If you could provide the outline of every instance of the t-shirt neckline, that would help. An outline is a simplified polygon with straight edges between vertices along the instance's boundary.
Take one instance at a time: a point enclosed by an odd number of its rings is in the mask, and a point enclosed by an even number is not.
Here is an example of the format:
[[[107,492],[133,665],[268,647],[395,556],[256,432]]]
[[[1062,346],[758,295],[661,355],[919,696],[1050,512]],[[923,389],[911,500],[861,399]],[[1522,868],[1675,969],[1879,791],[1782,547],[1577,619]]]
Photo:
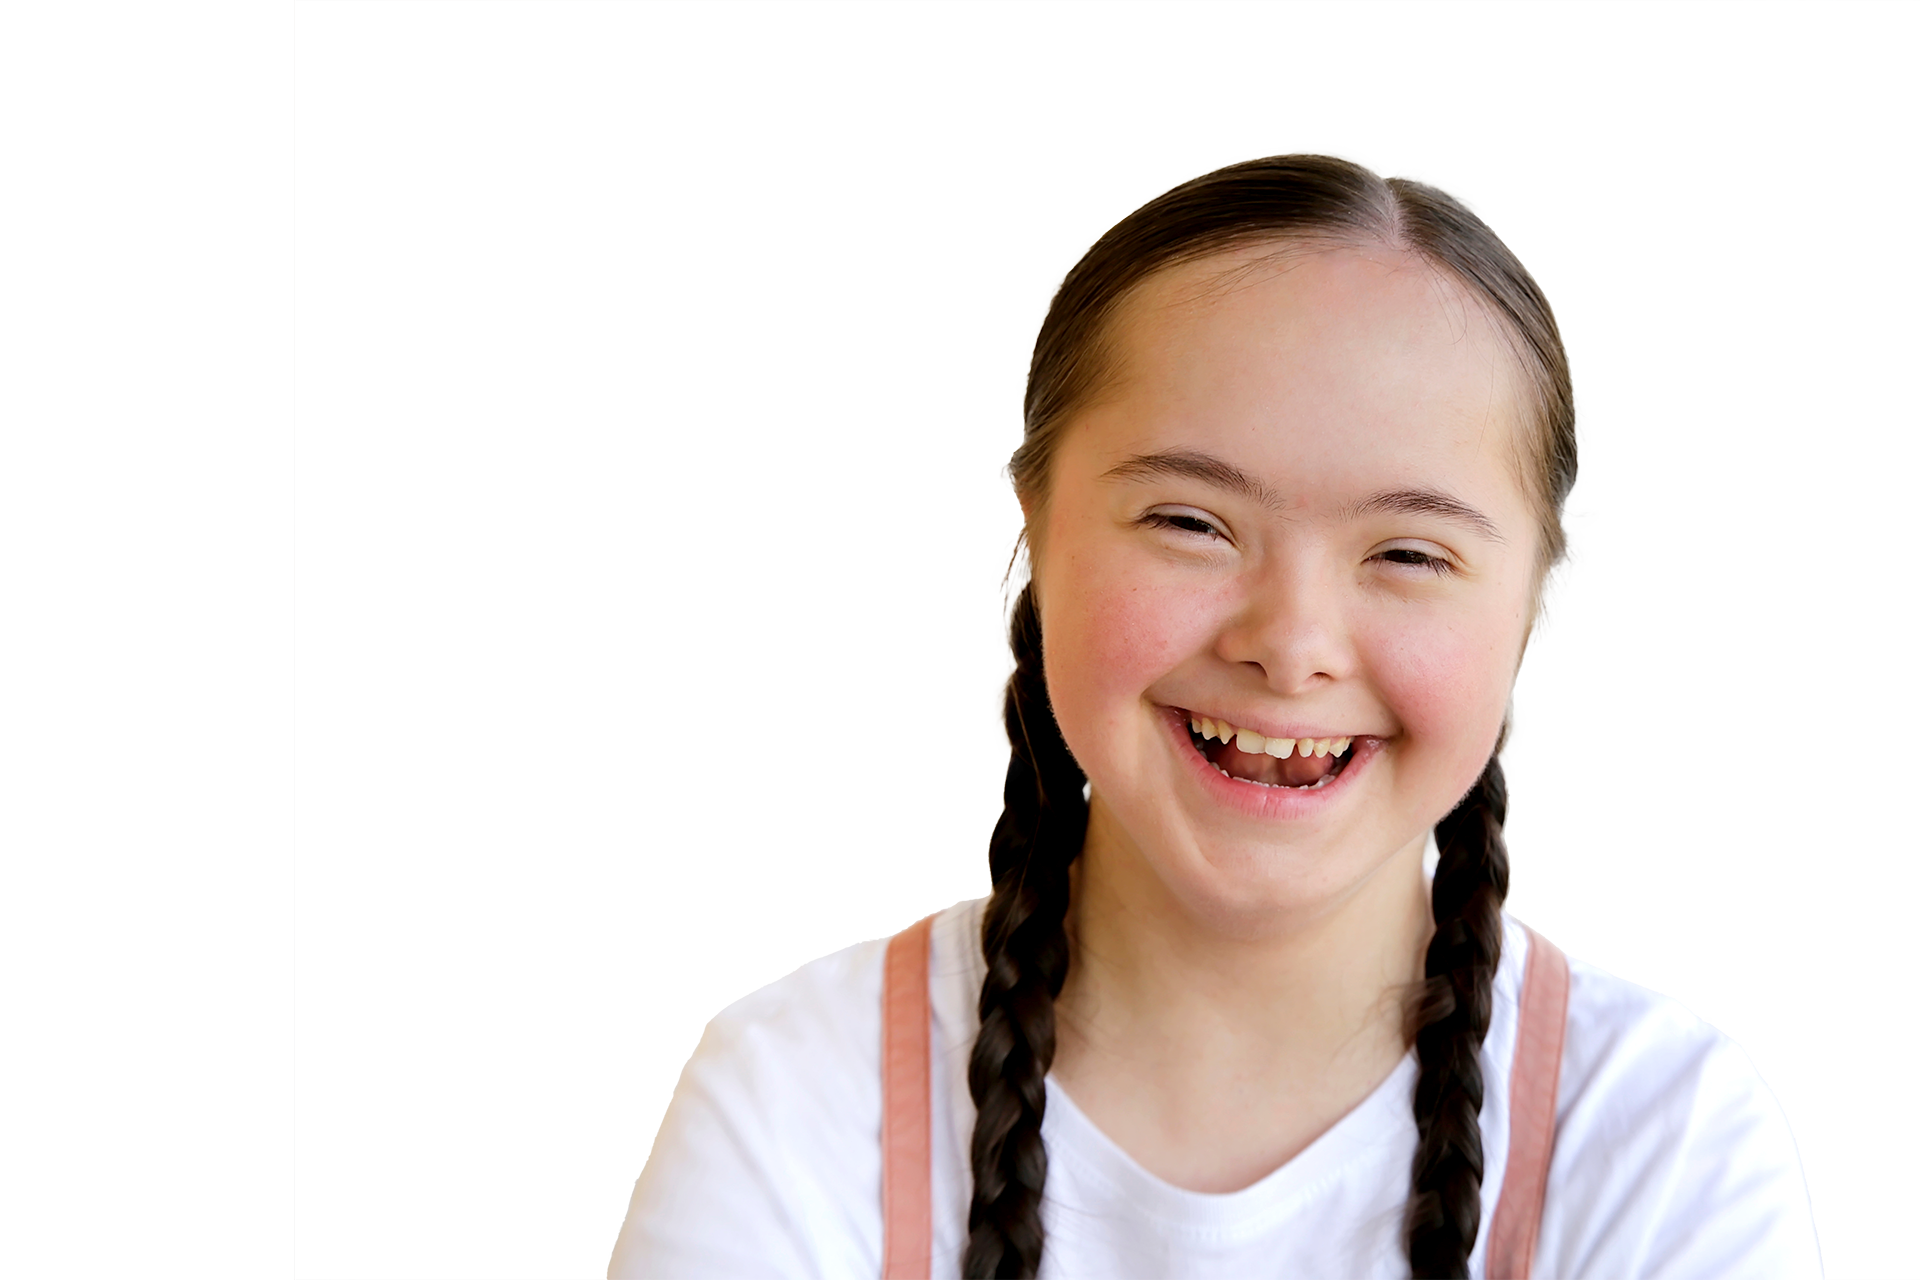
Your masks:
[[[1152,1174],[1094,1124],[1051,1076],[1047,1079],[1048,1107],[1044,1130],[1051,1162],[1069,1161],[1080,1174],[1103,1182],[1133,1208],[1175,1231],[1203,1231],[1207,1234],[1257,1232],[1275,1215],[1297,1212],[1297,1201],[1310,1197],[1359,1163],[1372,1164],[1393,1146],[1393,1139],[1411,1124],[1411,1098],[1418,1062],[1410,1050],[1378,1086],[1302,1151],[1261,1179],[1237,1191],[1218,1193],[1186,1190]]]

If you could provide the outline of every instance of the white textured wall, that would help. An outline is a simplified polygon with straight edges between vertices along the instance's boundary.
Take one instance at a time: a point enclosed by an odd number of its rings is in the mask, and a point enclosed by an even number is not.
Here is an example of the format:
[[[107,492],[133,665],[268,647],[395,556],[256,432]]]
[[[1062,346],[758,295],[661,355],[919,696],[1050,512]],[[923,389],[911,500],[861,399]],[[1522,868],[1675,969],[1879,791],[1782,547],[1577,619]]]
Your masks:
[[[1159,190],[1225,162],[1291,150],[1324,150],[1447,187],[1480,211],[1530,265],[1561,315],[1576,374],[1584,468],[1568,514],[1573,550],[1521,682],[1511,759],[1516,910],[1585,958],[1683,999],[1748,1046],[1796,1123],[1834,1276],[1888,1274],[1906,1262],[1916,1154],[1904,924],[1920,882],[1912,811],[1915,540],[1914,288],[1911,20],[1884,10],[1734,8],[779,5],[304,10],[300,53],[301,1271],[310,1276],[589,1275],[603,1260],[682,1060],[719,1007],[802,962],[986,889],[985,840],[999,807],[1002,576],[1018,524],[1005,481],[1028,350],[1053,285],[1100,231]]]

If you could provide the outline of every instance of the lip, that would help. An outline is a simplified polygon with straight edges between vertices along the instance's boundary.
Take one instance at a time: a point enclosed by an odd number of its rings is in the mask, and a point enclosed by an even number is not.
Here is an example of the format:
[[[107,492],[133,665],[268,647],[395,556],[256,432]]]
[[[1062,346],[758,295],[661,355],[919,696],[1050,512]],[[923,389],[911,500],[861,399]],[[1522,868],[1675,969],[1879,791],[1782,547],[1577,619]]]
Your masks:
[[[1297,821],[1317,817],[1336,805],[1384,748],[1383,739],[1360,735],[1353,738],[1352,756],[1338,774],[1324,786],[1314,790],[1268,787],[1229,778],[1214,767],[1191,743],[1188,726],[1188,712],[1177,708],[1161,707],[1161,718],[1169,733],[1175,754],[1184,760],[1196,783],[1210,800],[1233,811],[1262,820]]]

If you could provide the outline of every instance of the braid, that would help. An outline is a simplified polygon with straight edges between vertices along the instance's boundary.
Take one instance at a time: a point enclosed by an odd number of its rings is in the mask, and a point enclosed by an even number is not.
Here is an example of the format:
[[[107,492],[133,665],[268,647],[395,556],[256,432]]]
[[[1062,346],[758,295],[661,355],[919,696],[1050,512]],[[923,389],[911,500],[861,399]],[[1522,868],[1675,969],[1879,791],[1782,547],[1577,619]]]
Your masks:
[[[1009,635],[1017,664],[1006,689],[1005,722],[1012,750],[1004,791],[1005,806],[989,845],[993,888],[981,929],[987,971],[979,1001],[980,1027],[969,1062],[968,1081],[977,1112],[971,1150],[973,1192],[962,1272],[966,1277],[1030,1277],[1037,1274],[1044,1242],[1039,1206],[1048,1168],[1041,1128],[1046,1103],[1045,1080],[1055,1049],[1054,1001],[1064,985],[1069,959],[1064,923],[1069,897],[1068,867],[1081,850],[1087,819],[1083,774],[1069,752],[1053,718],[1045,683],[1038,612],[1030,583],[1016,602]]]
[[[1497,751],[1461,804],[1435,827],[1440,856],[1433,882],[1434,934],[1426,955],[1426,982],[1411,1018],[1420,1070],[1413,1104],[1418,1135],[1406,1223],[1408,1253],[1415,1279],[1466,1277],[1468,1261],[1479,1230],[1483,1158],[1479,1121],[1484,1089],[1478,1054],[1490,1021],[1493,979],[1500,960],[1502,939],[1501,909],[1508,887],[1508,861],[1503,835],[1508,795]]]

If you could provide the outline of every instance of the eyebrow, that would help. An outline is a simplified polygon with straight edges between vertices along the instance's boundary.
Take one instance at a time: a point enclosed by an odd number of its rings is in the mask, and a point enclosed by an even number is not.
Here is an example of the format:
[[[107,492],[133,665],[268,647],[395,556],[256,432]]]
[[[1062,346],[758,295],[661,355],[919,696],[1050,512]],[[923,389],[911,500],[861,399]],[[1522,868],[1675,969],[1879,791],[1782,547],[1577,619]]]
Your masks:
[[[1241,495],[1276,511],[1285,505],[1280,495],[1251,474],[1216,456],[1197,451],[1173,450],[1133,456],[1103,473],[1101,479],[1125,481],[1168,476],[1190,478],[1223,490]]]
[[[1442,492],[1426,489],[1406,489],[1378,493],[1346,509],[1343,514],[1350,518],[1371,514],[1403,514],[1432,516],[1467,527],[1492,541],[1504,544],[1505,539],[1491,520],[1475,508]]]
[[[1173,450],[1132,456],[1102,474],[1101,480],[1127,481],[1170,476],[1192,479],[1242,496],[1278,512],[1286,505],[1279,493],[1249,473],[1217,456],[1193,450]],[[1403,489],[1379,492],[1342,510],[1342,518],[1351,519],[1370,514],[1400,514],[1433,516],[1463,526],[1504,545],[1505,540],[1495,524],[1479,510],[1443,492],[1430,489]]]

